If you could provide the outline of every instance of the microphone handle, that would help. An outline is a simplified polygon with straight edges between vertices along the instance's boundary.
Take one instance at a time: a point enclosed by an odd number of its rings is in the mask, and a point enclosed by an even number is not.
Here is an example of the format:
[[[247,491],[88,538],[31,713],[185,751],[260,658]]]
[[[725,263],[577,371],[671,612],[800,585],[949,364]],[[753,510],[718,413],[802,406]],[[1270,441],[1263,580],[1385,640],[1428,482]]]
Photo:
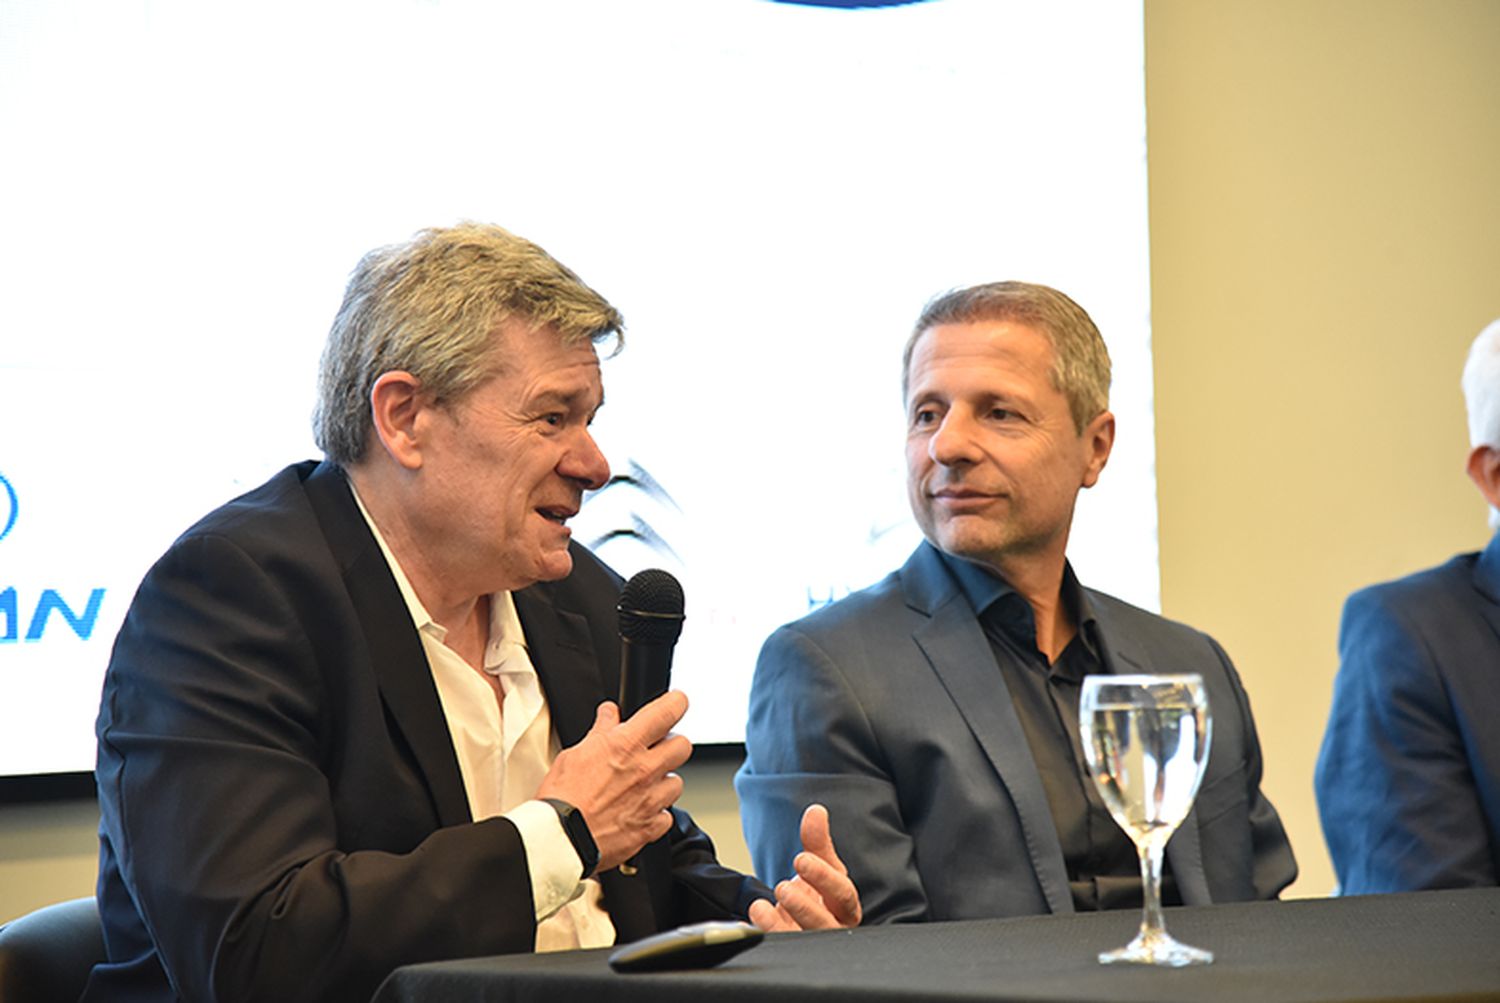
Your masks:
[[[647,703],[666,692],[670,684],[670,673],[674,643],[647,643],[621,638],[622,652],[619,701],[621,720],[626,720]]]
[[[666,692],[670,683],[670,671],[675,641],[666,643],[643,643],[621,638],[620,710],[622,721],[627,719],[647,703]],[[640,856],[638,852],[618,867],[622,874],[633,877],[639,870]]]

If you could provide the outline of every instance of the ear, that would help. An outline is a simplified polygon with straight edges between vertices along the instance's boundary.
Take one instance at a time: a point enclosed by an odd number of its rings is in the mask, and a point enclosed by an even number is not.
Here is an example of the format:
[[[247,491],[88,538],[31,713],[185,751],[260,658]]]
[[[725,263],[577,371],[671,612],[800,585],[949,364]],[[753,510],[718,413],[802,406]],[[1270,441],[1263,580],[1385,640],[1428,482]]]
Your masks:
[[[1080,436],[1085,453],[1086,464],[1081,486],[1088,489],[1094,486],[1106,464],[1112,449],[1115,432],[1115,419],[1112,413],[1106,410],[1090,421]]]
[[[1467,461],[1467,472],[1491,507],[1500,510],[1500,449],[1490,446],[1482,445],[1472,448]]]
[[[389,371],[381,375],[372,386],[370,401],[374,431],[382,448],[401,467],[412,470],[420,468],[422,464],[422,442],[419,433],[419,418],[426,407],[421,391],[421,381],[406,371]]]

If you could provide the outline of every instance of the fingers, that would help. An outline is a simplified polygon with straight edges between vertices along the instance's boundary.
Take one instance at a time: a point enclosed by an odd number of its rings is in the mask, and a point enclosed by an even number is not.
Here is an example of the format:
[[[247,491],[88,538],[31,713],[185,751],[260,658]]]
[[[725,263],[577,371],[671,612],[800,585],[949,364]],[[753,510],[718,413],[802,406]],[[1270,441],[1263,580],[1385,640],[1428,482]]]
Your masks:
[[[835,928],[840,925],[817,892],[808,882],[797,879],[779,882],[775,890],[778,908],[795,924],[794,928],[806,930]]]
[[[693,749],[691,741],[681,735],[670,735],[648,751],[648,763],[652,773],[666,773],[678,769],[690,759]]]
[[[748,913],[748,918],[754,925],[767,932],[780,932],[798,929],[785,913],[767,899],[758,899],[751,904]]]
[[[858,926],[862,919],[862,909],[857,889],[835,854],[832,862],[808,851],[797,855],[793,863],[799,877],[814,894],[837,926],[849,927]]]
[[[668,827],[671,823],[670,809],[682,795],[685,785],[679,774],[669,772],[652,785],[649,803],[657,808],[654,814],[666,816]]]
[[[804,848],[793,860],[796,878],[780,882],[775,889],[776,905],[766,902],[752,906],[748,914],[752,922],[766,931],[825,929],[858,926],[862,918],[862,910],[857,889],[835,849],[831,835],[828,812],[824,806],[815,804],[808,807],[801,820],[800,835]]]
[[[577,806],[588,823],[600,851],[600,870],[605,870],[629,858],[643,846],[667,834],[674,823],[669,809],[683,793],[683,780],[675,771],[691,757],[692,745],[686,738],[670,732],[687,710],[687,698],[674,690],[643,706],[628,722],[619,722],[619,708],[609,700],[598,705],[594,723],[582,741],[558,754],[539,787],[537,797],[559,797]]]
[[[640,830],[640,846],[645,846],[667,835],[674,823],[674,818],[669,808],[662,808],[645,821]]]
[[[590,730],[590,734],[597,732],[601,733],[609,730],[619,723],[619,707],[612,701],[606,701],[599,704],[597,708],[595,721]]]
[[[848,873],[835,850],[830,830],[828,810],[823,805],[815,803],[808,806],[801,820],[800,831],[801,842],[804,850],[827,861],[842,873]]]
[[[800,833],[804,849],[794,860],[794,866],[799,877],[806,881],[822,899],[831,913],[841,925],[849,926],[858,925],[863,914],[857,890],[848,876],[847,868],[837,854],[831,835],[828,811],[822,804],[811,804],[805,811],[801,822]]]
[[[674,821],[670,809],[681,796],[684,786],[682,778],[674,773],[668,773],[656,779],[644,782],[633,790],[620,791],[613,804],[619,827],[640,837],[642,842],[649,842],[667,833]]]
[[[672,690],[644,705],[622,725],[622,731],[632,740],[649,747],[662,740],[682,718],[688,709],[688,699],[682,691]]]
[[[686,712],[687,697],[679,691],[670,691],[643,707],[624,724],[620,723],[618,706],[610,700],[597,705],[595,721],[586,739],[597,736],[607,742],[611,741],[609,733],[619,725],[614,742],[621,742],[627,748],[638,746],[647,751],[642,765],[650,774],[661,774],[678,768],[687,762],[692,753],[692,744],[686,737],[672,734],[670,730]]]
[[[667,835],[674,824],[673,815],[667,807],[646,815],[628,818],[616,816],[613,826],[595,833],[596,843],[600,848],[599,873],[611,870],[639,852],[645,846]]]
[[[650,772],[658,774],[677,769],[687,762],[692,753],[692,744],[686,737],[672,734],[671,730],[687,711],[687,696],[680,691],[669,691],[642,707],[630,719],[619,726],[618,736],[628,744],[637,743],[648,751],[644,762]]]

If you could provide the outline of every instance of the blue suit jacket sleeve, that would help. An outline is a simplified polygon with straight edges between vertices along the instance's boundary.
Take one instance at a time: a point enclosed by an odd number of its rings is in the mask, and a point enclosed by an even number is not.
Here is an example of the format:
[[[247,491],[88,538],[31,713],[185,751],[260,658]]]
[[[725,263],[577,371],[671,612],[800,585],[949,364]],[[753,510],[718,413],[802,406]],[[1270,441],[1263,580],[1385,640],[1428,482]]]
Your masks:
[[[1401,592],[1387,585],[1357,592],[1346,604],[1340,630],[1340,668],[1335,681],[1332,712],[1317,764],[1315,782],[1324,831],[1343,893],[1352,894],[1497,884],[1497,874],[1488,829],[1454,711],[1433,646],[1443,640],[1430,636]]]

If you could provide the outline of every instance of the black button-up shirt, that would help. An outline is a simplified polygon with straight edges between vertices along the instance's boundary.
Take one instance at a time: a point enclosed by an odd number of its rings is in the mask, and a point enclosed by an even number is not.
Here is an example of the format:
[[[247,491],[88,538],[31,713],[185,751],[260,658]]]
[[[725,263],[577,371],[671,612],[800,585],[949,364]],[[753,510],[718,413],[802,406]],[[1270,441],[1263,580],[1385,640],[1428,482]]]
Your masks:
[[[1037,644],[1034,612],[1029,602],[1002,579],[979,565],[948,555],[942,557],[978,615],[999,669],[996,699],[1011,699],[1037,766],[1061,844],[1075,908],[1080,911],[1141,906],[1140,859],[1133,843],[1111,816],[1087,770],[1079,726],[1079,705],[1083,676],[1106,671],[1093,610],[1070,566],[1065,567],[1061,598],[1067,613],[1077,626],[1077,633],[1051,665]],[[1163,905],[1180,904],[1180,896],[1164,863]]]

